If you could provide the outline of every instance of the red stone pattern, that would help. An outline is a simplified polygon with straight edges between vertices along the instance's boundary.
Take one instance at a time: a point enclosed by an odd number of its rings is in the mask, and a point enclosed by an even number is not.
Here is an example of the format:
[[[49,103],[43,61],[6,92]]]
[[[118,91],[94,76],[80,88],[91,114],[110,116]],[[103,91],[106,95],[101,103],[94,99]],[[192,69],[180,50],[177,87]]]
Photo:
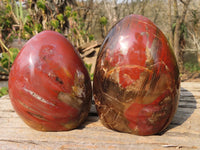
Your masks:
[[[28,41],[18,55],[12,67],[9,78],[9,93],[13,107],[21,118],[31,127],[37,130],[46,131],[52,131],[69,130],[78,127],[86,118],[90,108],[92,93],[90,78],[82,60],[77,52],[67,39],[57,32],[51,31],[43,31]]]
[[[97,109],[102,123],[109,128],[120,131],[141,135],[149,135],[158,133],[164,130],[170,123],[176,111],[179,98],[179,92],[180,84],[179,71],[174,54],[164,34],[148,19],[139,15],[130,15],[119,21],[109,32],[103,43],[97,58],[94,79],[94,96]]]

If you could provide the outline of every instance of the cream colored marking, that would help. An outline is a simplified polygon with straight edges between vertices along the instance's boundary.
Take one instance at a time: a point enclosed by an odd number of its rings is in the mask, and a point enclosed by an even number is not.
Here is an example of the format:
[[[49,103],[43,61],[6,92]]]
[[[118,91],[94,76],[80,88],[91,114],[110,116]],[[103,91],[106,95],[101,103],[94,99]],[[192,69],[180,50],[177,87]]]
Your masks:
[[[81,71],[77,70],[76,69],[77,78],[80,83],[75,83],[75,84],[72,88],[74,92],[76,95],[76,96],[81,97],[85,97],[86,96],[84,90],[85,86],[84,88],[84,82],[85,77],[83,73]],[[80,84],[83,85],[83,87],[79,86]]]
[[[44,103],[48,104],[52,106],[54,106],[56,105],[46,100],[34,92],[28,89],[24,88],[24,90],[30,94],[38,100]]]
[[[64,69],[64,71],[66,74],[68,78],[72,78],[72,76],[70,72],[66,69]]]
[[[60,92],[58,95],[58,99],[67,104],[70,106],[71,106],[79,110],[80,110],[81,107],[80,106],[82,105],[83,101],[81,99],[77,98],[73,98],[67,93]]]
[[[18,100],[19,103],[26,108],[32,111],[37,112],[25,104],[20,100]]]
[[[73,86],[72,88],[74,92],[76,95],[76,96],[81,97],[85,97],[85,93],[83,88],[77,86]]]

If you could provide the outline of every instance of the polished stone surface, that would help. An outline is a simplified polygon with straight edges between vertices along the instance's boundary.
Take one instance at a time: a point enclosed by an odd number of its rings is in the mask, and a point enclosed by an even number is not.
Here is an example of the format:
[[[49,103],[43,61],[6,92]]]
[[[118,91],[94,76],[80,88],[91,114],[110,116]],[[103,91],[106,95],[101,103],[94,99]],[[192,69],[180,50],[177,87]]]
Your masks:
[[[148,19],[142,16],[136,15],[131,15],[124,18],[115,25],[109,32],[102,45],[96,61],[96,67],[94,77],[94,96],[97,109],[100,119],[105,126],[114,130],[131,133],[139,135],[149,135],[158,133],[165,129],[171,121],[176,111],[178,105],[180,84],[179,71],[175,57],[171,48],[164,34]]]

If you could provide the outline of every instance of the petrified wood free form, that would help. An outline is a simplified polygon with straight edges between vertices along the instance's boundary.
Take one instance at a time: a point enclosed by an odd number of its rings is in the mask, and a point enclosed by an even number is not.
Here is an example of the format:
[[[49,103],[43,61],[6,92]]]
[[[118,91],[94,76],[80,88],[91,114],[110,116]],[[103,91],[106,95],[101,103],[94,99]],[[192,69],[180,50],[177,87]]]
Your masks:
[[[124,18],[115,25],[109,32],[102,45],[97,58],[95,71],[93,88],[94,90],[94,97],[100,119],[106,127],[119,131],[131,133],[139,135],[149,135],[158,133],[165,129],[171,121],[176,111],[178,103],[180,83],[179,72],[176,60],[172,50],[165,36],[150,20],[142,16],[136,15],[131,15]]]

